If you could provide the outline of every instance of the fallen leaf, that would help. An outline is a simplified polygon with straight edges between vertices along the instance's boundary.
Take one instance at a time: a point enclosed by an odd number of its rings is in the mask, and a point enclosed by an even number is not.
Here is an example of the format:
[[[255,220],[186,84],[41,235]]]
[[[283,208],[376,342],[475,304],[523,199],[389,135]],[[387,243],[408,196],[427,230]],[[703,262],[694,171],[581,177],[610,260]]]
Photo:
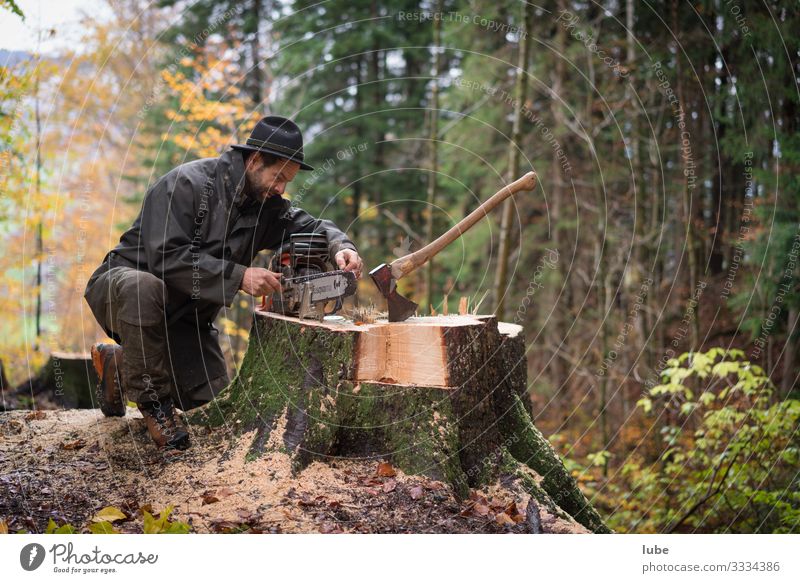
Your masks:
[[[244,509],[237,509],[236,511],[237,515],[243,522],[247,523],[251,523],[257,522],[260,518],[260,514],[256,512],[252,512]]]
[[[337,524],[330,522],[324,522],[320,528],[319,531],[324,534],[331,534],[342,533],[343,531]]]
[[[124,520],[128,518],[126,514],[116,507],[108,506],[105,507],[95,514],[91,521],[96,523],[107,522],[112,523],[119,520]]]
[[[413,487],[409,490],[410,497],[414,500],[418,500],[424,496],[424,491],[422,487],[418,485]]]
[[[94,522],[88,526],[91,533],[96,534],[121,534],[113,526],[111,522],[105,521],[101,521],[97,522]]]
[[[46,419],[46,413],[40,410],[36,410],[26,415],[24,418],[27,421]]]
[[[8,526],[5,520],[0,520],[0,534],[7,534],[9,533],[8,528]]]
[[[469,499],[473,501],[477,504],[480,504],[484,506],[489,506],[488,500],[485,496],[474,491],[471,491],[470,494]]]
[[[386,462],[379,462],[377,469],[377,475],[383,477],[393,477],[397,475],[396,471],[390,463]]]
[[[82,448],[86,446],[86,441],[82,439],[78,439],[72,442],[62,443],[61,445],[62,449],[67,450],[77,450]]]
[[[397,481],[393,479],[389,479],[384,483],[383,488],[384,493],[388,493],[394,491],[397,485]]]
[[[496,515],[495,518],[496,523],[500,525],[513,525],[517,523],[513,520],[504,512],[503,512]]]
[[[241,529],[241,524],[228,520],[212,520],[211,522],[212,530],[217,533],[236,532]]]
[[[205,505],[212,504],[218,502],[219,502],[219,498],[212,494],[206,494],[202,496],[202,504],[200,505]]]
[[[227,497],[234,494],[235,492],[231,489],[227,487],[223,487],[216,491],[215,494],[217,497],[222,498]]]

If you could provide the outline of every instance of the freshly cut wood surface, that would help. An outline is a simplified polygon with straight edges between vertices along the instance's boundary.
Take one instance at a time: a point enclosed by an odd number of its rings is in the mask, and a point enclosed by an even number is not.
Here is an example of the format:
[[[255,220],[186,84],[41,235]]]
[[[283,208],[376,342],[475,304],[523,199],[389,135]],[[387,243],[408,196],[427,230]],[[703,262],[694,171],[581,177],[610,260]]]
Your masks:
[[[267,312],[258,312],[263,316],[302,326],[322,327],[328,330],[345,334],[356,333],[353,380],[397,384],[447,388],[455,388],[447,347],[460,353],[459,346],[451,346],[461,341],[466,336],[449,333],[454,328],[486,326],[482,316],[460,315],[414,317],[402,322],[389,322],[381,319],[373,323],[357,325],[346,319],[327,319],[321,322],[294,318]]]

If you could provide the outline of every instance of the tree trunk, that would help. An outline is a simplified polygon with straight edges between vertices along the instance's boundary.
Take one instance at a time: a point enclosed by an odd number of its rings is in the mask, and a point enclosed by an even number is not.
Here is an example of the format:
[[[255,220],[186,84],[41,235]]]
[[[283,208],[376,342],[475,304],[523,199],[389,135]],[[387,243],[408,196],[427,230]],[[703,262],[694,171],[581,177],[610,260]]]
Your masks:
[[[438,178],[438,134],[439,100],[440,51],[441,35],[441,18],[435,18],[434,23],[433,64],[430,110],[429,142],[430,158],[430,171],[428,180],[427,191],[426,241],[431,243],[434,239],[435,210]],[[423,305],[423,312],[426,307],[432,310],[434,302],[434,262],[432,258],[427,261],[425,276],[425,287],[426,299]],[[436,8],[436,14],[442,14],[443,0],[438,0]],[[445,305],[443,310],[448,309]]]
[[[95,391],[98,380],[89,355],[82,353],[66,353],[54,352],[43,367],[36,375],[19,385],[13,393],[5,393],[2,404],[4,410],[11,410],[20,408],[41,409],[71,408],[84,409],[96,408]]]
[[[379,322],[360,325],[347,321],[304,321],[271,313],[256,312],[247,353],[235,381],[220,397],[190,417],[191,422],[215,427],[226,425],[236,434],[252,433],[250,455],[255,458],[275,447],[290,454],[297,472],[315,460],[348,457],[387,460],[406,473],[422,475],[450,484],[457,496],[465,499],[470,489],[496,483],[523,489],[536,502],[562,518],[575,520],[593,532],[610,532],[578,488],[564,464],[533,423],[529,405],[524,340],[521,326],[499,323],[494,316],[420,317],[400,323]]]
[[[528,66],[530,58],[531,36],[534,17],[534,4],[526,3],[524,10],[523,33],[520,38],[518,60],[515,83],[515,108],[511,139],[509,143],[509,165],[508,170],[509,182],[515,180],[519,176],[520,160],[520,151],[522,144],[523,109],[526,100],[528,81]],[[508,265],[511,252],[513,222],[515,202],[509,197],[502,204],[502,208],[498,255],[494,286],[494,292],[495,312],[500,318],[504,318],[506,289],[508,285]]]

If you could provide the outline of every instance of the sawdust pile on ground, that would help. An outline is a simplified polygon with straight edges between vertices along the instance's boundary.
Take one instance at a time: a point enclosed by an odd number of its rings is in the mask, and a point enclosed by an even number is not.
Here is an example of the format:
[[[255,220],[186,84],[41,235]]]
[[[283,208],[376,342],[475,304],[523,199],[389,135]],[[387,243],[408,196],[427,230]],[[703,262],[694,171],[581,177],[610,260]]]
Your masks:
[[[417,476],[409,476],[377,461],[335,460],[316,462],[298,474],[293,474],[289,456],[272,452],[252,461],[246,460],[250,435],[231,441],[224,431],[192,430],[193,447],[185,452],[162,454],[151,445],[138,411],[129,408],[126,418],[104,418],[98,410],[24,411],[0,413],[0,517],[12,531],[42,532],[50,518],[85,529],[92,516],[105,505],[121,508],[130,518],[115,525],[124,532],[142,532],[142,509],[157,513],[169,505],[174,507],[173,517],[190,524],[194,532],[363,532],[463,533],[586,532],[580,525],[554,516],[530,503],[526,495],[512,487],[496,485],[459,503],[446,485]],[[279,428],[272,435],[283,435]]]

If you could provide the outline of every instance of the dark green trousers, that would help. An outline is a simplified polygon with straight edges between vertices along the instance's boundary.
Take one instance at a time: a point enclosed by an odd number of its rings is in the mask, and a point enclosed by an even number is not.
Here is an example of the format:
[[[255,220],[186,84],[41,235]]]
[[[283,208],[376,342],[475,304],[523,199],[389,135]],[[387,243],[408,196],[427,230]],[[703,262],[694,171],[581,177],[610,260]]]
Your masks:
[[[211,325],[184,321],[167,324],[165,313],[168,290],[163,281],[153,274],[121,265],[92,276],[86,288],[85,298],[98,322],[107,333],[119,341],[123,348],[121,380],[127,399],[138,404],[161,401],[170,396],[179,408],[187,410],[211,401],[229,382],[216,330]]]

